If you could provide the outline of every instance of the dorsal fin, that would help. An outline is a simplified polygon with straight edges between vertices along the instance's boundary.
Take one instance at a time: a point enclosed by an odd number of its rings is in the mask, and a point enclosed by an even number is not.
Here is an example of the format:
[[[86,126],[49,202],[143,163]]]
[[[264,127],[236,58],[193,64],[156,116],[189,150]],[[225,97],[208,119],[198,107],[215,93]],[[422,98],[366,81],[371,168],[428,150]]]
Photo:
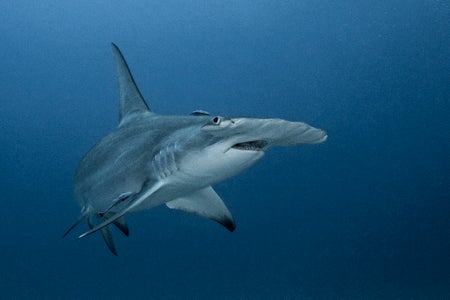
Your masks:
[[[197,110],[193,111],[190,115],[197,116],[207,116],[211,115],[207,112],[203,110]]]
[[[115,61],[116,65],[116,70],[118,82],[119,90],[119,125],[125,122],[128,117],[134,114],[139,113],[147,112],[151,111],[146,103],[135,82],[127,64],[121,52],[117,46],[112,42],[112,48]]]

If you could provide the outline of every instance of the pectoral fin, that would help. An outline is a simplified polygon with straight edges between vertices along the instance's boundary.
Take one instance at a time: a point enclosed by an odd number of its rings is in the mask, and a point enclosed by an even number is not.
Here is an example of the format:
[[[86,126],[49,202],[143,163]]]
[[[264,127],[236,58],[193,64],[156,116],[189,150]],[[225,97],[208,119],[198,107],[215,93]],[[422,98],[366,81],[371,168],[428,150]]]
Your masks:
[[[186,196],[175,199],[166,203],[167,207],[171,209],[177,209],[196,214],[203,217],[213,220],[221,224],[232,232],[235,230],[235,222],[230,212],[218,194],[217,194],[210,185],[209,187],[199,190]]]
[[[80,235],[79,238],[82,238],[87,236],[98,231],[112,223],[115,224],[126,236],[128,233],[128,228],[124,222],[122,218],[126,213],[146,199],[164,184],[161,182],[154,183],[148,182],[144,184],[142,189],[139,193],[131,195],[126,192],[126,197],[121,197],[120,201],[116,202],[111,206],[107,210],[106,214],[103,211],[104,217],[103,215],[102,221],[93,228],[86,232]],[[110,211],[114,208],[114,212]],[[107,217],[105,216],[107,213]]]

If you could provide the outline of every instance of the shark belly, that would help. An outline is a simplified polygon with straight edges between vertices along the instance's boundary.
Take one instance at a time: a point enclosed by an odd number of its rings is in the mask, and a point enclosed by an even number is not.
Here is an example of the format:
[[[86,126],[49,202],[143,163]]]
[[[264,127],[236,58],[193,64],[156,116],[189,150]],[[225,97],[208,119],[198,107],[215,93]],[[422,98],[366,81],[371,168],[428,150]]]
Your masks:
[[[137,205],[129,211],[139,211],[152,208],[190,194],[215,184],[239,173],[248,168],[258,161],[264,155],[264,151],[252,151],[244,152],[236,150],[229,150],[231,159],[227,160],[225,164],[221,163],[217,159],[205,157],[204,154],[187,156],[182,161],[177,161],[178,154],[174,151],[175,147],[167,147],[156,155],[152,161],[151,167],[152,183],[143,188],[148,190],[142,194],[142,198]],[[209,171],[213,168],[214,172]]]

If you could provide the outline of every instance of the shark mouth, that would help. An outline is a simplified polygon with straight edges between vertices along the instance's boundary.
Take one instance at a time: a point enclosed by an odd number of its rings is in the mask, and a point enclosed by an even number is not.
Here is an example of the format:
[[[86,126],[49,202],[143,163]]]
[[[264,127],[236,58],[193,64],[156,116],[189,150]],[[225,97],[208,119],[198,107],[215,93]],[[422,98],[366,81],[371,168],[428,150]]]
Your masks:
[[[263,151],[264,147],[266,147],[268,144],[269,143],[263,140],[255,140],[257,141],[252,141],[240,143],[238,143],[232,146],[231,148],[239,150],[250,151]]]

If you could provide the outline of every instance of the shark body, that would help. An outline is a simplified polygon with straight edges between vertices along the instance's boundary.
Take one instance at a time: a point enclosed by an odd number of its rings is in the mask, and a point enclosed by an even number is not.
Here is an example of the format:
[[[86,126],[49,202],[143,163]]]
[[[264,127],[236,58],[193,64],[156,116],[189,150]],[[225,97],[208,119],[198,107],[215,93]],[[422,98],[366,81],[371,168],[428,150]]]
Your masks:
[[[234,219],[224,203],[211,186],[243,171],[262,158],[266,149],[271,146],[291,146],[321,143],[327,139],[326,132],[301,122],[294,122],[278,119],[230,118],[219,116],[211,116],[203,111],[196,111],[187,116],[159,115],[151,111],[138,89],[125,60],[117,46],[112,44],[113,54],[115,59],[119,89],[120,110],[118,128],[95,144],[80,162],[74,176],[75,195],[81,206],[81,215],[63,236],[65,236],[85,218],[88,222],[89,230],[78,237],[82,238],[100,230],[106,244],[113,254],[117,255],[109,225],[114,225],[128,237],[129,230],[124,217],[127,213],[152,208],[165,203],[170,209],[178,209],[197,214],[215,221],[221,224],[231,231],[235,229]]]

